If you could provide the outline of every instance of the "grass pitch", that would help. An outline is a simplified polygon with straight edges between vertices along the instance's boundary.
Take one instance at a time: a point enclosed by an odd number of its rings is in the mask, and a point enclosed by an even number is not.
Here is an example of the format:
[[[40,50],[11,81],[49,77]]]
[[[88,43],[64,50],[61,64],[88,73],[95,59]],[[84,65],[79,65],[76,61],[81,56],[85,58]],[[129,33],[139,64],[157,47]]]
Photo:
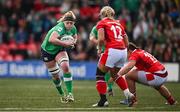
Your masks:
[[[0,111],[180,111],[180,104],[175,105],[171,106],[163,104],[166,102],[164,98],[156,91],[152,88],[137,84],[137,90],[138,104],[133,107],[128,107],[125,105],[118,104],[120,100],[124,99],[124,97],[122,92],[114,83],[113,90],[116,96],[110,97],[108,95],[109,107],[101,108],[95,108],[91,107],[91,105],[97,102],[99,98],[99,97],[95,88],[95,81],[87,81],[77,80],[73,82],[74,86],[74,92],[75,102],[66,104],[62,104],[60,101],[59,96],[51,80],[45,79],[15,79],[1,78],[0,81]],[[180,83],[167,83],[165,84],[172,93],[178,102],[180,102]]]

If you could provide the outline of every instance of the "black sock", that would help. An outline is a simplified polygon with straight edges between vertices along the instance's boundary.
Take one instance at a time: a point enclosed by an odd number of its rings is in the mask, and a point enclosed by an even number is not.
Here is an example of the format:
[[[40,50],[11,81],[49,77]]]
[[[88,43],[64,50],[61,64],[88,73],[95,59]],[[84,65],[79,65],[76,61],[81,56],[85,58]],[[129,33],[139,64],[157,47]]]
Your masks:
[[[104,103],[107,101],[106,96],[105,94],[100,94],[101,99],[100,100],[98,103],[98,106],[104,106]]]

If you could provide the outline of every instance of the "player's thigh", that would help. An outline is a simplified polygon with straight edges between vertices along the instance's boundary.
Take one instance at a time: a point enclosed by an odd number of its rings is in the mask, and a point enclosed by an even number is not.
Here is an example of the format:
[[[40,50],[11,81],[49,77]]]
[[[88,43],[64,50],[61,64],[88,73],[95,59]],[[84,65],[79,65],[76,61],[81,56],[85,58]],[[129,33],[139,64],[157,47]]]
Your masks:
[[[59,76],[60,69],[56,61],[54,59],[53,61],[45,62],[46,65],[50,74],[52,75],[52,77],[56,79],[60,77]]]
[[[98,68],[103,72],[107,73],[110,69],[110,68],[101,63],[98,63]]]
[[[165,83],[167,79],[167,77],[162,77],[155,75],[154,74],[154,79],[150,81],[148,81],[148,84],[151,86],[156,86],[154,87],[159,86]]]
[[[55,67],[57,63],[56,62],[55,60],[51,60],[53,61],[45,62],[45,65],[48,67],[46,68],[51,68]]]
[[[115,66],[119,68],[123,66],[125,62],[127,57],[127,53],[126,49],[124,50],[115,49],[109,48],[111,49],[106,50],[102,55],[100,58],[99,63],[103,64],[108,67],[110,68],[114,68]]]
[[[63,71],[64,73],[69,72],[70,72],[69,67],[69,59],[68,55],[66,51],[63,51],[59,52],[55,58],[58,63]]]
[[[138,78],[137,82],[138,82],[145,85],[149,85],[148,82],[146,75],[146,72],[144,71],[137,71],[137,78]]]
[[[133,69],[127,73],[126,76],[127,79],[130,79],[134,81],[138,81],[138,70],[137,69]]]
[[[58,63],[59,64],[60,64],[64,61],[69,61],[69,59],[68,55],[66,51],[62,51],[60,52],[56,55],[55,59]]]
[[[110,71],[111,77],[115,78],[120,69],[121,68],[113,67],[115,68],[111,68]]]
[[[148,73],[144,71],[138,71],[138,82],[139,82],[146,85],[153,86],[159,86],[163,84],[167,79],[167,77],[163,77],[165,78],[158,76],[157,76],[151,73]]]
[[[127,60],[127,49],[123,49],[125,50],[120,50],[118,57],[121,58],[115,63],[115,67],[120,68],[122,68],[126,62]]]

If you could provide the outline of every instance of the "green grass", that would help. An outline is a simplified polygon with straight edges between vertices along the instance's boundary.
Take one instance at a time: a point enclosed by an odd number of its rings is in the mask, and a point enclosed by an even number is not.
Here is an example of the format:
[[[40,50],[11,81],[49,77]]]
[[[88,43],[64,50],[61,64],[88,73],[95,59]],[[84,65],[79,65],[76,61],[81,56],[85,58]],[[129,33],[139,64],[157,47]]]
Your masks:
[[[158,92],[153,89],[152,88],[137,84],[137,88],[138,104],[133,107],[128,107],[124,105],[119,105],[119,101],[124,98],[122,91],[115,85],[114,86],[114,90],[115,96],[113,97],[108,97],[109,103],[110,103],[109,107],[103,108],[92,108],[91,105],[95,103],[98,99],[99,97],[95,88],[95,81],[74,81],[74,90],[75,102],[66,104],[62,104],[51,80],[39,79],[13,79],[1,78],[0,81],[0,111],[51,111],[55,110],[60,111],[112,111],[145,111],[143,110],[150,111],[176,111],[180,110],[180,106],[179,104],[171,106],[163,104],[165,103],[165,102],[164,98],[158,94]],[[179,103],[180,101],[180,83],[166,83],[166,85],[173,94]]]

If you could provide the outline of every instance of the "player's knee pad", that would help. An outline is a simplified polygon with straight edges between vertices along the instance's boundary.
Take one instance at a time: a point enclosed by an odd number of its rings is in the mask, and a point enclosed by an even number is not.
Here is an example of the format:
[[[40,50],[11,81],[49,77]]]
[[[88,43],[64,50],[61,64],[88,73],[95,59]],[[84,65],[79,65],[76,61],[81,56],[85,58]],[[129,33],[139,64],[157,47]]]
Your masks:
[[[96,74],[96,80],[105,80],[105,73],[103,72],[98,68],[97,67]]]
[[[60,70],[57,64],[55,65],[57,66],[50,68],[48,68],[48,71],[53,75],[57,75],[60,71]]]

